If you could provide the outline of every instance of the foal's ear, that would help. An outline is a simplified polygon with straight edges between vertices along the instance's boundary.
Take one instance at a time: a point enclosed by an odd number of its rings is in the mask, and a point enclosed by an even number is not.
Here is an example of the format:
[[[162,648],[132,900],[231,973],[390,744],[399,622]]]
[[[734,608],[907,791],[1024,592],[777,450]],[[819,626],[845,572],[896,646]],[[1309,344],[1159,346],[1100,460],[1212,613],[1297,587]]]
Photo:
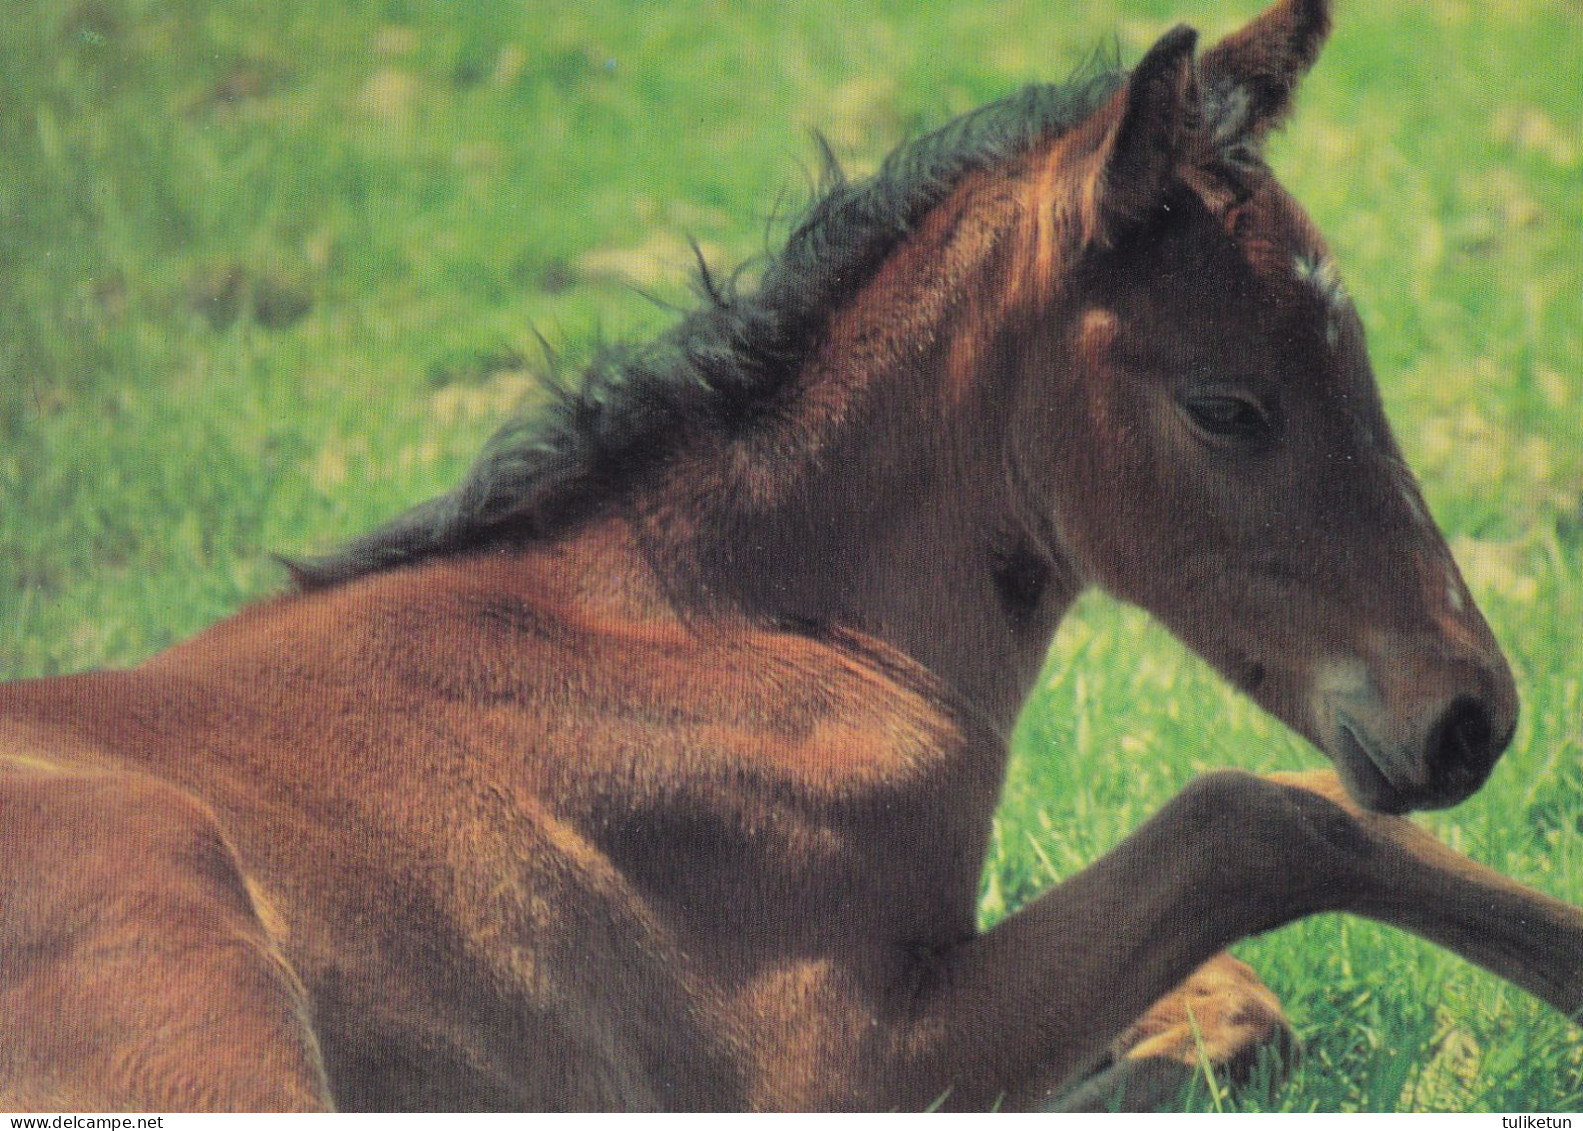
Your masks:
[[[1102,143],[1093,198],[1095,209],[1093,234],[1101,243],[1112,243],[1130,227],[1152,215],[1166,197],[1188,144],[1198,125],[1200,101],[1195,80],[1193,55],[1198,33],[1183,24],[1164,34],[1137,64],[1115,106],[1118,111]]]
[[[1283,0],[1205,53],[1200,64],[1210,129],[1223,148],[1240,147],[1253,154],[1267,132],[1279,126],[1289,112],[1297,84],[1315,60],[1330,30],[1330,0]]]

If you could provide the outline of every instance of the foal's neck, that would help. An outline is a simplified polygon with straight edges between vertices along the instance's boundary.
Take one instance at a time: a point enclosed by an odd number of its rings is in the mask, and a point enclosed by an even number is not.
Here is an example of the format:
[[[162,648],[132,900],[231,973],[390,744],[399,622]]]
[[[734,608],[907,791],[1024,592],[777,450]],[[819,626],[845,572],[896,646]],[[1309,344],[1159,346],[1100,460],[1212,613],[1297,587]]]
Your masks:
[[[661,536],[676,546],[698,599],[737,606],[750,615],[840,625],[871,634],[922,663],[1003,734],[1008,734],[1038,674],[1057,624],[1081,586],[1047,519],[1050,483],[1031,483],[1018,471],[1019,355],[1024,343],[1007,335],[1008,281],[1026,274],[1008,249],[1019,246],[1026,211],[1014,186],[972,175],[918,224],[859,293],[832,316],[818,347],[804,361],[768,424],[746,435],[706,439],[685,457],[658,513],[686,533]]]
[[[797,623],[830,624],[869,633],[923,664],[1002,735],[1008,735],[1038,675],[1056,626],[1080,589],[1072,570],[1039,522],[1018,510],[1020,496],[993,413],[974,417],[974,405],[951,405],[956,421],[942,421],[942,407],[919,395],[931,382],[921,373],[893,374],[883,380],[898,387],[872,390],[866,405],[821,444],[817,457],[804,460],[793,482],[767,499],[743,503],[744,491],[723,491],[732,500],[695,527],[698,539],[687,558],[698,561],[695,591],[707,603],[725,602],[751,615]]]

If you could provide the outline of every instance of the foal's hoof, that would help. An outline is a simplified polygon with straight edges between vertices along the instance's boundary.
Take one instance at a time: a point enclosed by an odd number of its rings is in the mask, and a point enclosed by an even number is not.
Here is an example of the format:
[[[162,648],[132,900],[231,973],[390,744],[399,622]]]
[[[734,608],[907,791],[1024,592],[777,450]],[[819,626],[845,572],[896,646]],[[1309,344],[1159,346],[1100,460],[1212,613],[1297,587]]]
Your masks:
[[[1288,1057],[1298,1044],[1279,1002],[1249,966],[1224,952],[1202,965],[1179,986],[1155,1004],[1113,1044],[1116,1059],[1164,1058],[1194,1067],[1206,1064],[1228,1075],[1236,1084],[1245,1082],[1262,1049],[1273,1048]]]
[[[1267,1049],[1277,1074],[1295,1059],[1300,1046],[1275,996],[1247,965],[1223,952],[1209,961],[1158,1002],[1112,1044],[1112,1063],[1056,1103],[1054,1111],[1152,1111],[1175,1105],[1196,1077],[1212,1072],[1218,1084],[1236,1088],[1247,1085]]]

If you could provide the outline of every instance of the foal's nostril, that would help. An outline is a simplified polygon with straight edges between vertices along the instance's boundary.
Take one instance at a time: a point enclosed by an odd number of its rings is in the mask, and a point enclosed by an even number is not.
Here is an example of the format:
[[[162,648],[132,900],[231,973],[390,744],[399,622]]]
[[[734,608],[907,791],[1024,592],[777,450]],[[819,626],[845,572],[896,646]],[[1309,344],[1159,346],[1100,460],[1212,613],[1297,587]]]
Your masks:
[[[1435,773],[1451,778],[1481,783],[1502,751],[1503,743],[1497,743],[1489,711],[1481,701],[1470,696],[1458,696],[1448,707],[1430,733],[1428,748],[1429,765]]]

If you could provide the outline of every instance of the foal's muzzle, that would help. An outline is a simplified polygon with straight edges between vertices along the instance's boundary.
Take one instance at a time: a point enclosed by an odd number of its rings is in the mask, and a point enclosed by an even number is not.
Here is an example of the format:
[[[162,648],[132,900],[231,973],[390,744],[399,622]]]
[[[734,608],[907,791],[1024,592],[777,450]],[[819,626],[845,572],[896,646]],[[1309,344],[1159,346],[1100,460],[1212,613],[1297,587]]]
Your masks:
[[[1368,809],[1390,813],[1458,805],[1482,786],[1514,736],[1518,701],[1510,672],[1502,656],[1493,663],[1458,662],[1430,672],[1416,671],[1418,679],[1393,681],[1365,677],[1353,686],[1334,688],[1320,704],[1328,751],[1352,797]]]

